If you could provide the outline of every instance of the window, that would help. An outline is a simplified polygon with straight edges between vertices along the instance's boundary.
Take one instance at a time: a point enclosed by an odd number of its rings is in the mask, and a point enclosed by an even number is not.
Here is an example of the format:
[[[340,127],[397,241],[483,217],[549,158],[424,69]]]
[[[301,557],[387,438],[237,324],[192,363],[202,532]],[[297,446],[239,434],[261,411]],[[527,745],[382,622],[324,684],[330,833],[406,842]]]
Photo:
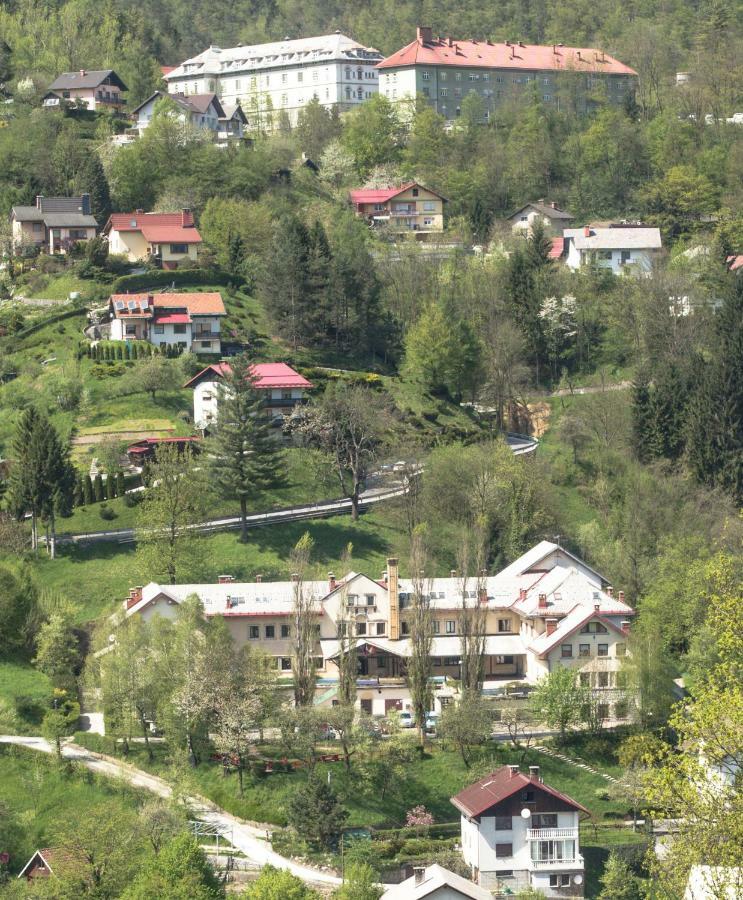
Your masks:
[[[386,624],[383,622],[379,622],[377,623],[376,624],[376,633],[379,637],[379,635],[384,635],[386,628]]]
[[[375,605],[375,595],[371,594],[367,594],[366,596],[365,594],[367,608]]]
[[[299,71],[297,73],[297,82],[299,83],[303,83],[303,72]]]
[[[510,830],[512,829],[512,816],[495,816],[495,828],[497,831]]]
[[[439,75],[439,79],[442,81],[446,81],[448,77],[448,73],[446,71],[442,71]]]
[[[428,200],[423,202],[424,211],[430,212],[434,212],[436,209],[436,202]]]
[[[621,250],[621,262],[623,265],[629,263],[631,260],[631,251],[627,250]]]
[[[452,634],[456,633],[456,624],[455,620],[446,620],[445,628],[446,634]]]
[[[287,106],[288,104],[288,96],[284,93],[281,98],[282,107],[283,106]]]
[[[436,635],[440,634],[440,621],[438,620],[433,620],[433,631],[434,635]]]
[[[280,625],[280,633],[282,638],[289,638],[291,633],[290,625],[285,624]]]
[[[249,628],[249,639],[253,640],[255,639],[259,639],[260,635],[259,626],[251,625]]]
[[[126,327],[126,335],[129,336],[136,336],[136,326],[127,324]]]
[[[423,71],[421,76],[423,80],[430,80],[430,72],[426,71]]]
[[[448,90],[447,88],[443,88],[442,90],[441,88],[440,95],[442,97],[447,97],[448,95]]]
[[[33,225],[33,231],[35,232],[39,232],[43,231],[43,223],[41,222],[34,222]]]
[[[266,639],[275,639],[275,625],[265,625],[265,635]]]
[[[367,623],[363,622],[356,623],[356,635],[366,635],[367,631]]]
[[[610,679],[609,677],[610,673],[606,672],[598,672],[597,675],[597,686],[600,688],[606,688],[610,686]]]
[[[236,79],[235,84],[235,91],[239,91],[241,86],[241,83],[239,79]]]
[[[522,802],[527,803],[535,803],[535,791],[532,790],[522,791],[521,798]]]
[[[454,90],[454,96],[457,97],[461,97],[461,90],[462,89],[456,88]]]
[[[174,334],[185,334],[186,332],[186,325],[184,324],[175,324],[174,327]]]
[[[317,70],[313,70],[312,73],[313,82],[318,80],[318,74]]]
[[[164,334],[165,329],[163,324],[159,324],[161,325],[155,324],[154,327],[154,333],[157,334]],[[206,394],[204,397],[205,401],[207,399]],[[132,326],[127,326],[127,328],[131,327]]]
[[[412,196],[414,197],[418,197],[419,193],[419,189],[417,188],[413,188],[412,191]]]
[[[585,634],[589,633],[592,634],[604,634],[608,633],[607,629],[601,622],[592,621],[581,627],[580,633]]]
[[[456,72],[455,75],[455,80],[460,81],[461,81],[462,77],[462,73],[460,72]]]
[[[490,74],[488,73],[483,73],[482,76],[483,81],[489,81],[490,79]]]
[[[430,97],[430,91],[428,87],[423,87],[422,90],[422,95],[428,98]]]
[[[591,657],[591,644],[585,644],[581,643],[579,646],[579,657]]]
[[[283,657],[280,660],[280,667],[281,671],[291,671],[291,658]]]
[[[581,686],[586,687],[590,687],[590,673],[579,673],[579,682]]]
[[[550,102],[552,99],[551,95],[546,94],[544,95],[543,96],[543,101],[546,102]]]
[[[345,70],[345,75],[346,79],[350,80],[351,78],[351,71],[350,67],[346,67]]]
[[[609,704],[605,703],[598,703],[597,706],[597,714],[599,718],[604,719],[609,718]]]
[[[615,718],[622,719],[627,717],[628,713],[628,705],[627,701],[620,701],[615,704],[614,708],[614,712]]]
[[[510,619],[498,619],[497,625],[499,633],[510,633],[512,629],[512,623]]]
[[[537,829],[554,828],[558,827],[558,817],[556,813],[545,813],[541,814],[534,814],[531,819],[532,823],[532,828]]]
[[[207,349],[211,347],[211,341],[207,340],[199,339],[201,342],[201,346],[202,350]]]
[[[468,76],[470,81],[475,81],[479,79],[479,75],[477,74],[472,73]]]
[[[597,647],[597,655],[600,657],[604,657],[608,656],[608,644],[603,643],[599,643]]]
[[[407,635],[410,633],[409,624],[408,622],[402,622],[401,625],[401,632],[403,635]]]
[[[496,665],[512,665],[514,661],[513,655],[496,655],[495,660]]]
[[[282,73],[281,78],[281,82],[282,84],[286,84],[288,80],[288,77],[287,73]]]
[[[170,253],[175,254],[186,254],[188,251],[188,246],[185,244],[170,244]]]
[[[347,101],[348,100],[350,100],[351,96],[351,90],[350,86],[346,86],[345,91]]]
[[[495,847],[496,851],[496,858],[508,858],[513,856],[513,847],[512,843],[496,843]]]
[[[569,887],[571,883],[571,874],[550,874],[550,887]]]
[[[622,657],[626,656],[626,643],[615,643],[615,655],[618,657]]]
[[[607,249],[600,249],[597,254],[598,259],[603,260],[612,260],[612,251]]]
[[[423,224],[425,226],[432,226],[433,224],[433,218],[429,217],[424,217]]]
[[[385,669],[387,665],[387,657],[379,656],[376,658],[377,662],[377,669]]]
[[[561,658],[572,658],[573,654],[572,649],[572,644],[562,644],[561,647]]]

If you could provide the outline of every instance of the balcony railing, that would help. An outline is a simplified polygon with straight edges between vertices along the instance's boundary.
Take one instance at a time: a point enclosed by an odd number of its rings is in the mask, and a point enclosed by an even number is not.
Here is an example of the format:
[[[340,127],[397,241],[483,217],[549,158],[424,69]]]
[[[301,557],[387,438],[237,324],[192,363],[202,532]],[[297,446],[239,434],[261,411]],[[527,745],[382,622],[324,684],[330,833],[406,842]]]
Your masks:
[[[209,332],[201,331],[193,334],[192,339],[193,341],[210,340],[215,340],[220,339],[221,335],[220,332]]]
[[[551,840],[568,839],[577,840],[579,836],[578,828],[574,827],[558,827],[554,828],[527,829],[527,840]]]
[[[543,859],[537,860],[531,859],[529,862],[529,868],[533,870],[563,870],[579,868],[583,868],[584,862],[582,856],[578,855],[573,858],[563,858]]]

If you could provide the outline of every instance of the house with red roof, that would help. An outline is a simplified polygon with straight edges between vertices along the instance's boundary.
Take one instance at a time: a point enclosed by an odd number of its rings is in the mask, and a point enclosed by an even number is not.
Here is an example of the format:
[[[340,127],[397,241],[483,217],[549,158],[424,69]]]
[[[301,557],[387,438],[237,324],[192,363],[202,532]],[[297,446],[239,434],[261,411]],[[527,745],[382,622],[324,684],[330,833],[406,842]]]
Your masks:
[[[267,415],[276,420],[287,414],[296,406],[306,401],[308,392],[313,386],[306,378],[286,364],[287,363],[257,363],[252,366],[255,388],[265,392],[265,403]],[[217,420],[220,387],[224,382],[224,376],[232,371],[229,363],[217,363],[208,366],[188,381],[184,387],[193,389],[194,399],[194,422],[197,428],[205,430]]]
[[[396,232],[413,232],[421,235],[443,231],[444,223],[444,197],[431,189],[412,181],[398,186],[383,188],[357,189],[350,191],[350,201],[357,215],[373,226],[385,226]]]
[[[545,897],[584,897],[584,863],[579,844],[579,822],[590,815],[589,811],[575,800],[544,783],[538,766],[530,766],[528,774],[521,772],[518,765],[507,765],[487,775],[450,799],[461,815],[461,842],[464,861],[471,869],[473,880],[498,894],[515,894],[526,887],[541,891]]]
[[[599,49],[567,47],[557,43],[550,45],[528,45],[521,41],[460,40],[449,37],[434,36],[431,27],[418,27],[415,40],[378,63],[380,92],[394,102],[415,108],[413,101],[424,100],[439,114],[451,122],[461,115],[462,102],[468,94],[475,93],[481,100],[484,121],[488,121],[497,107],[510,102],[526,102],[535,87],[545,105],[555,109],[577,107],[576,112],[589,112],[600,102],[605,101],[617,106],[623,103],[627,94],[634,94],[637,78],[636,71]]]
[[[142,209],[131,213],[115,213],[110,216],[102,232],[108,239],[110,253],[123,255],[130,261],[154,261],[164,269],[176,269],[181,262],[197,262],[202,242],[200,234],[196,227],[192,211],[187,208],[175,213],[145,213]]]
[[[180,293],[140,294],[113,294],[109,299],[110,340],[134,340],[147,341],[160,348],[172,347],[196,353],[221,354],[221,319],[226,313],[220,292],[184,292]]]

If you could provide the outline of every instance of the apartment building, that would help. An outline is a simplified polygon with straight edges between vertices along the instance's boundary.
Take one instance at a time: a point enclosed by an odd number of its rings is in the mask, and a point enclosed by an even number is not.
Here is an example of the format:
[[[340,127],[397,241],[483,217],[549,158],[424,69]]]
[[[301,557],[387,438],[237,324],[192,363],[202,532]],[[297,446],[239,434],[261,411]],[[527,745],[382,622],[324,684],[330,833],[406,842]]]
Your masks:
[[[247,115],[252,128],[269,129],[277,125],[279,112],[285,113],[292,125],[296,124],[299,111],[315,97],[325,108],[337,108],[340,112],[351,110],[378,91],[378,74],[375,67],[382,59],[382,54],[376,49],[364,46],[337,31],[335,34],[224,49],[214,45],[163,75],[170,93],[191,94],[217,93],[223,104],[241,104]]]
[[[131,294],[113,294],[109,299],[110,340],[134,340],[147,341],[160,348],[174,348],[195,353],[221,354],[221,319],[226,313],[221,295],[217,292],[194,292],[189,293]]]
[[[584,897],[584,860],[580,853],[579,836],[580,817],[589,817],[589,811],[576,801],[544,783],[538,766],[530,766],[528,775],[520,771],[518,765],[507,765],[489,774],[457,794],[451,801],[461,814],[461,842],[464,861],[471,869],[473,880],[500,896],[514,894],[523,889],[532,888],[549,897]]]
[[[626,95],[634,93],[637,76],[635,71],[602,51],[591,48],[574,48],[556,44],[548,46],[529,45],[516,41],[496,43],[486,40],[456,40],[449,37],[434,37],[431,27],[418,27],[415,41],[379,62],[379,91],[394,102],[405,103],[412,109],[411,101],[423,99],[449,121],[461,115],[462,102],[472,91],[481,99],[484,121],[488,121],[498,107],[510,101],[526,101],[527,94],[535,89],[544,104],[557,109],[572,108],[579,112],[591,111],[597,103],[607,101],[615,105],[623,103]]]
[[[313,387],[309,381],[285,363],[256,363],[252,368],[255,387],[265,394],[266,414],[273,419],[279,419],[290,413],[292,409],[306,401],[308,391]],[[207,430],[217,419],[220,394],[225,375],[232,371],[229,363],[217,363],[208,366],[185,383],[184,387],[193,389],[194,423],[198,429]]]
[[[600,693],[606,717],[624,717],[628,712],[620,676],[633,609],[595,571],[562,547],[544,540],[494,576],[463,577],[452,571],[448,577],[426,579],[423,586],[432,610],[434,629],[431,652],[434,678],[434,708],[440,710],[457,692],[449,679],[460,678],[461,620],[464,604],[486,610],[485,689],[493,689],[512,681],[533,684],[558,666],[570,666],[581,681]],[[348,649],[344,634],[353,636],[358,669],[358,707],[373,716],[412,708],[406,680],[407,662],[411,654],[410,623],[414,593],[421,588],[399,574],[398,560],[391,558],[379,579],[351,571],[339,580],[331,573],[325,581],[300,582],[297,576],[290,581],[238,583],[224,575],[217,584],[161,585],[154,583],[132,589],[125,603],[127,614],[175,616],[178,605],[193,593],[200,598],[206,616],[223,616],[237,647],[255,644],[273,656],[277,670],[291,676],[293,649],[293,615],[296,591],[301,590],[313,600],[316,615],[318,692],[330,704],[338,678],[337,659]]]
[[[442,232],[444,227],[444,204],[446,200],[440,194],[415,182],[409,182],[399,186],[380,189],[353,189],[348,196],[357,216],[365,219],[371,226],[382,226],[396,232],[414,232],[422,235]]]

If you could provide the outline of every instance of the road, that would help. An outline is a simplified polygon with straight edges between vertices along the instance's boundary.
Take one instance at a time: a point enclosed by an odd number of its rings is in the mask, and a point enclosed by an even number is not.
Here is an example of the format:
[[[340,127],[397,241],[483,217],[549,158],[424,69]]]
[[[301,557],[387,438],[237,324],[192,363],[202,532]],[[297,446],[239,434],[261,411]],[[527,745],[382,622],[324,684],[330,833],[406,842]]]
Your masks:
[[[342,883],[339,877],[292,861],[273,851],[266,837],[268,828],[249,824],[243,821],[201,797],[185,797],[186,802],[192,815],[205,823],[223,826],[231,831],[233,846],[244,853],[247,858],[258,866],[269,864],[275,867],[288,870],[305,882],[312,884],[338,885]],[[63,757],[79,763],[97,774],[113,778],[121,778],[133,787],[151,792],[164,799],[172,797],[172,788],[165,780],[110,757],[95,753],[68,741],[62,748]],[[0,735],[0,744],[11,744],[50,754],[55,750],[44,738],[6,735]]]

